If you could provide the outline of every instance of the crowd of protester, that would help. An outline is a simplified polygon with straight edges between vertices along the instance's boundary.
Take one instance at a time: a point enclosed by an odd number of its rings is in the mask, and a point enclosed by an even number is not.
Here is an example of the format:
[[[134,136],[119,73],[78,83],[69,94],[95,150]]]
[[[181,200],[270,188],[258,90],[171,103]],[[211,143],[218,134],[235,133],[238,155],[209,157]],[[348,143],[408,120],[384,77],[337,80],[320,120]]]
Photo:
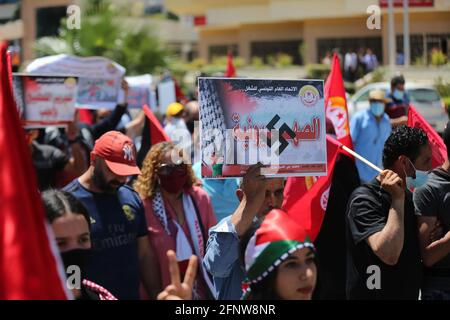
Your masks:
[[[140,162],[137,153],[143,150],[138,138],[146,129],[143,113],[131,118],[124,102],[111,111],[84,111],[82,120],[79,112],[67,129],[48,128],[39,130],[27,130],[27,137],[49,223],[53,230],[65,268],[75,264],[82,269],[82,286],[72,292],[77,299],[209,299],[230,300],[295,299],[420,299],[450,299],[450,220],[447,201],[450,185],[450,164],[448,158],[441,167],[432,168],[430,143],[424,130],[405,126],[409,102],[404,87],[404,77],[392,78],[390,92],[375,90],[369,93],[370,108],[354,115],[349,125],[355,151],[384,170],[380,173],[358,161],[341,154],[336,163],[327,211],[318,237],[313,244],[305,230],[282,210],[285,179],[261,176],[262,164],[252,165],[241,179],[201,179],[200,162],[192,163],[192,155],[176,145],[177,139],[188,136],[192,142],[191,150],[199,150],[199,137],[195,126],[199,116],[198,102],[174,103],[167,108],[162,125],[173,142],[163,142],[150,146]],[[346,53],[344,61],[348,78],[363,62],[366,69],[377,63],[372,52]],[[368,286],[371,266],[379,267],[381,277],[373,283],[375,289]],[[446,128],[442,139],[450,153],[450,127]]]

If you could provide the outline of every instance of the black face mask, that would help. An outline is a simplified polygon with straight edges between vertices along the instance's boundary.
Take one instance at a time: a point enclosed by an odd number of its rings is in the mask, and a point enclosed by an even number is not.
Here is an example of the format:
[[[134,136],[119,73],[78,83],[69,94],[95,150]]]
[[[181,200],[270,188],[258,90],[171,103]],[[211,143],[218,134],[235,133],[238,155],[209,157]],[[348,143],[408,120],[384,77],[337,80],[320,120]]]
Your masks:
[[[76,265],[80,268],[81,274],[82,279],[84,279],[84,274],[87,262],[88,262],[91,255],[91,249],[75,249],[67,251],[61,253],[61,257],[64,264],[65,270],[65,272],[67,272],[67,268],[72,265]]]

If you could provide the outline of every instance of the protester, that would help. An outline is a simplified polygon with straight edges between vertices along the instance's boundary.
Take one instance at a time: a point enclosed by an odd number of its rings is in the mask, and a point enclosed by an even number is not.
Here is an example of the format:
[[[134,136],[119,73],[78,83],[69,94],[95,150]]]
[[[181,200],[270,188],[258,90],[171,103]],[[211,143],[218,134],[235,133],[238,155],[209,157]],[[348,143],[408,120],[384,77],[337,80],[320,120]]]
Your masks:
[[[366,110],[362,110],[358,112],[351,118],[350,125],[350,130],[355,152],[359,154],[377,166],[381,168],[382,160],[383,146],[391,131],[391,126],[389,118],[385,113],[385,105],[388,101],[385,97],[385,92],[382,90],[373,90],[369,92],[369,98],[370,108]],[[356,160],[356,164],[360,178],[363,183],[370,181],[377,175],[377,171],[371,168],[359,160]]]
[[[116,130],[125,133],[126,129],[125,123],[120,125],[122,118],[128,113],[128,104],[127,100],[129,87],[126,81],[122,79],[121,88],[124,92],[124,99],[123,103],[118,103],[113,110],[104,109],[96,110],[92,110],[92,123],[80,123],[82,138],[88,146],[92,149],[95,141],[108,131]]]
[[[92,229],[93,255],[87,267],[86,274],[88,278],[107,287],[118,299],[139,299],[139,285],[141,281],[149,297],[155,298],[161,289],[158,277],[159,270],[152,249],[149,245],[147,227],[143,205],[137,193],[125,184],[129,176],[139,174],[141,170],[136,166],[134,145],[128,137],[117,131],[111,131],[106,133],[97,140],[91,155],[91,164],[88,170],[81,176],[70,183],[64,190],[70,192],[86,206],[90,215]]]
[[[151,246],[156,253],[157,261],[160,267],[160,276],[164,287],[170,284],[170,274],[168,270],[168,262],[166,254],[167,250],[174,250],[181,265],[182,273],[186,271],[187,261],[193,253],[201,260],[204,255],[206,242],[209,228],[217,223],[209,197],[201,188],[194,186],[195,177],[190,166],[184,163],[182,152],[172,142],[162,142],[153,146],[143,162],[142,173],[134,184],[135,189],[143,199],[150,237],[149,238]],[[204,269],[200,268],[201,274],[195,283],[193,295],[194,299],[210,299],[214,293],[214,288],[209,276]]]
[[[386,105],[386,113],[390,116],[392,126],[395,126],[403,124],[407,124],[408,116],[407,118],[408,113],[409,103],[409,97],[405,90],[405,78],[401,75],[396,75],[391,80],[391,88],[388,96],[391,101]]]
[[[424,268],[424,277],[421,289],[421,294],[422,300],[450,300],[450,204],[447,199],[450,192],[450,122],[448,122],[443,134],[444,142],[447,148],[447,158],[442,166],[431,171],[427,176],[426,172],[416,170],[416,187],[413,198],[418,218],[418,225],[420,246]],[[432,231],[442,224],[444,235],[436,237]]]
[[[186,143],[187,141],[191,142],[190,138],[191,135],[187,127],[184,119],[186,112],[184,106],[180,103],[176,102],[169,105],[166,112],[166,123],[164,127],[165,132],[166,132],[170,139],[176,143],[183,142],[181,143]]]
[[[69,124],[67,132],[67,137],[69,146],[65,152],[52,145],[39,143],[38,139],[40,132],[38,129],[30,129],[26,130],[26,137],[37,176],[39,189],[43,191],[50,188],[54,188],[58,186],[58,174],[80,174],[86,170],[87,166],[83,151],[83,146],[78,138],[79,130],[75,122]]]
[[[385,170],[374,179],[358,188],[353,193],[348,204],[347,215],[348,245],[347,286],[347,299],[418,299],[421,281],[421,266],[417,228],[417,222],[414,212],[414,206],[411,192],[406,189],[406,177],[415,177],[415,167],[428,157],[430,148],[427,136],[421,129],[404,126],[399,126],[391,134],[385,144],[383,152],[383,163]]]
[[[376,56],[372,51],[371,49],[367,49],[366,53],[364,56],[364,64],[366,68],[366,73],[368,73],[374,71],[378,66],[378,60]]]
[[[236,196],[236,192],[239,188],[239,179],[235,178],[217,179],[203,179],[201,175],[201,162],[196,162],[192,167],[201,187],[207,192],[210,197],[217,220],[219,221],[233,213],[239,205],[239,200]]]
[[[52,190],[47,190],[42,194],[42,198],[47,218],[50,224],[58,246],[66,273],[70,266],[76,266],[80,269],[82,280],[79,287],[70,288],[76,300],[118,300],[111,293],[101,286],[85,278],[85,272],[86,264],[90,257],[92,248],[90,236],[90,217],[84,205],[70,193],[62,191]]]
[[[344,76],[347,81],[354,82],[356,77],[356,73],[358,65],[358,58],[357,54],[352,50],[354,49],[351,49],[345,54],[344,59]]]
[[[249,242],[245,250],[245,266],[247,277],[245,283],[248,287],[242,299],[250,300],[311,300],[315,288],[317,279],[317,268],[315,250],[313,244],[303,228],[282,210],[275,209],[268,213],[261,225]]]
[[[206,253],[202,263],[206,269],[213,277],[218,300],[232,300],[239,299],[242,295],[241,284],[245,277],[245,270],[243,261],[239,259],[239,246],[245,245],[250,238],[259,226],[265,215],[273,208],[281,208],[283,200],[284,182],[282,178],[267,179],[260,174],[261,166],[259,163],[249,168],[242,181],[241,188],[236,191],[236,195],[240,202],[233,214],[226,217],[210,230]]]
[[[175,252],[170,249],[167,253],[167,257],[169,262],[170,284],[157,296],[157,300],[192,300],[192,293],[195,280],[197,274],[198,260],[196,256],[192,255],[189,260],[188,266],[182,283],[180,277],[180,272]]]

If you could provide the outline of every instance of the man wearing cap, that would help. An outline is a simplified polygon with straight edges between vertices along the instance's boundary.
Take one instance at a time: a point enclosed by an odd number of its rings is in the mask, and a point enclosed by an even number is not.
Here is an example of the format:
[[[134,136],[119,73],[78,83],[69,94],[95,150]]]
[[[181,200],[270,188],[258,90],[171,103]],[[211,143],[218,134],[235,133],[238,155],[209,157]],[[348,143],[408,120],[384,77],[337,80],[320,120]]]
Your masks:
[[[117,131],[109,131],[98,139],[91,154],[91,164],[87,171],[64,188],[64,190],[70,192],[82,202],[88,210],[91,218],[91,235],[93,250],[86,272],[86,278],[108,288],[119,299],[140,299],[139,286],[141,282],[151,298],[155,296],[161,290],[158,276],[159,272],[157,264],[147,238],[147,226],[143,206],[138,194],[131,188],[125,185],[129,176],[141,174],[135,162],[135,148],[130,138]]]
[[[385,105],[387,101],[384,90],[372,90],[369,94],[370,109],[366,110],[361,110],[353,116],[350,122],[350,130],[355,152],[356,152],[380,168],[382,165],[382,154],[384,144],[391,132],[391,125],[389,117],[385,113]],[[373,179],[378,174],[375,170],[369,167],[359,160],[356,160],[356,164],[360,178],[363,183],[367,182]]]
[[[181,103],[176,102],[169,105],[166,112],[166,123],[164,127],[165,131],[169,137],[174,143],[185,142],[191,142],[191,135],[186,125],[184,118],[186,114],[185,108]]]

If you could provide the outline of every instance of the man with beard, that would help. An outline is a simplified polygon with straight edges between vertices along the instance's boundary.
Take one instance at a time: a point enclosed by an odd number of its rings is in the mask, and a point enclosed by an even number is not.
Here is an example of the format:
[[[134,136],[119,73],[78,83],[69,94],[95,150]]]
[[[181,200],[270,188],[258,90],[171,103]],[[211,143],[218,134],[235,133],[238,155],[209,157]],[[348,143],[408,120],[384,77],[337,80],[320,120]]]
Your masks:
[[[246,252],[240,248],[245,248],[248,242],[255,232],[268,212],[274,208],[281,208],[283,200],[284,184],[284,178],[265,178],[260,172],[262,165],[258,164],[249,168],[246,174],[243,178],[240,188],[235,191],[240,203],[238,207],[233,214],[221,220],[217,225],[210,229],[206,252],[203,263],[207,271],[213,276],[214,284],[217,294],[216,300],[238,300],[242,297],[243,291],[240,286],[244,280],[246,275],[243,260],[240,256],[240,252]]]
[[[88,210],[91,221],[91,234],[93,253],[86,267],[86,278],[110,289],[111,293],[119,299],[139,299],[139,286],[141,282],[149,297],[155,297],[160,290],[158,266],[151,250],[147,236],[147,226],[143,206],[138,194],[130,187],[125,185],[129,176],[141,174],[135,162],[135,148],[130,138],[117,131],[109,131],[98,139],[91,154],[91,163],[87,171],[64,188],[64,190],[70,192],[84,204]]]

